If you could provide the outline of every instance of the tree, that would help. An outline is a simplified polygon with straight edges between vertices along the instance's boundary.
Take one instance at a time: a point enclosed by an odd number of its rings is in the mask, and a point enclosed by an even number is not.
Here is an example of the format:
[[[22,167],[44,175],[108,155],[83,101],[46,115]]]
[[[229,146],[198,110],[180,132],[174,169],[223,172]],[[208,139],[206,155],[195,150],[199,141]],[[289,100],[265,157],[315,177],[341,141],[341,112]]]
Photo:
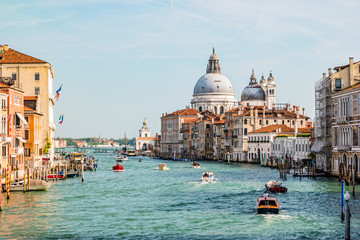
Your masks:
[[[46,141],[46,145],[43,150],[43,153],[48,154],[49,150],[51,147],[51,142],[49,137],[47,134]]]

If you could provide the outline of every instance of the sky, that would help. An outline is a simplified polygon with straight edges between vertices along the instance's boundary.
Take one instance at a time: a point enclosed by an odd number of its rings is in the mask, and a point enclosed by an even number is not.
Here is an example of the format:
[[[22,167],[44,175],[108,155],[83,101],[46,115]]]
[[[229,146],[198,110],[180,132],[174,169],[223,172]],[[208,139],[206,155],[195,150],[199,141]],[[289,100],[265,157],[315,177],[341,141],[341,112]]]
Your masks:
[[[160,130],[160,118],[163,113],[169,113],[189,106],[195,84],[205,71],[213,46],[220,61],[222,72],[232,83],[236,99],[240,100],[242,90],[248,85],[252,67],[259,81],[262,74],[267,78],[271,70],[277,87],[277,102],[305,107],[307,116],[314,118],[314,84],[328,68],[348,64],[349,57],[354,57],[354,61],[360,61],[359,27],[360,17],[360,1],[354,0],[337,1],[289,0],[256,1],[236,0],[177,0],[167,1],[135,0],[19,0],[15,1],[0,1],[0,44],[7,44],[11,48],[51,63],[55,69],[54,92],[63,84],[60,100],[55,104],[54,119],[64,114],[64,124],[57,127],[56,137],[92,137],[97,136],[117,138],[137,136],[145,117],[153,135]]]

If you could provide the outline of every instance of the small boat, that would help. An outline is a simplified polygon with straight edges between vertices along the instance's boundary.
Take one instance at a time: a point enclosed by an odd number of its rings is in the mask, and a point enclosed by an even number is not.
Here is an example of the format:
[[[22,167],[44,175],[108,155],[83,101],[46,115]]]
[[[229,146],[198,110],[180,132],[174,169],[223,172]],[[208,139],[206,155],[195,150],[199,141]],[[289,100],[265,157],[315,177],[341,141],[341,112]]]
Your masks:
[[[272,180],[270,181],[269,182],[265,184],[265,188],[266,187],[268,191],[275,193],[286,193],[287,191],[287,189],[282,183]]]
[[[66,176],[68,178],[73,178],[77,176],[77,173],[76,173],[70,172],[72,173],[67,173]]]
[[[205,172],[204,172],[201,179],[202,182],[213,182],[214,180],[214,173],[209,171]]]
[[[128,150],[127,152],[127,156],[131,157],[135,157],[136,155],[136,151],[134,150]]]
[[[192,162],[191,165],[192,168],[200,168],[200,164],[196,162]]]
[[[113,166],[113,171],[114,171],[118,172],[123,171],[123,166],[119,164],[115,164],[117,165]]]
[[[38,180],[30,179],[30,191],[46,191],[51,185],[51,184],[43,180]],[[18,191],[24,191],[24,181],[18,181],[20,182],[16,182],[12,183],[9,187],[9,189],[11,192]],[[28,181],[26,181],[26,191],[29,191],[28,186]],[[3,191],[6,191],[6,184],[4,184],[3,187]]]
[[[270,196],[266,193],[262,194],[264,195],[258,197],[256,204],[258,214],[278,214],[279,212],[279,204],[275,196]]]
[[[55,175],[57,174],[53,175],[49,174],[51,175],[46,176],[47,179],[57,179],[55,178],[59,179],[63,179],[63,175],[61,174]]]
[[[160,165],[159,163],[159,169],[162,170],[168,170],[168,168],[166,164],[165,163],[161,163]]]

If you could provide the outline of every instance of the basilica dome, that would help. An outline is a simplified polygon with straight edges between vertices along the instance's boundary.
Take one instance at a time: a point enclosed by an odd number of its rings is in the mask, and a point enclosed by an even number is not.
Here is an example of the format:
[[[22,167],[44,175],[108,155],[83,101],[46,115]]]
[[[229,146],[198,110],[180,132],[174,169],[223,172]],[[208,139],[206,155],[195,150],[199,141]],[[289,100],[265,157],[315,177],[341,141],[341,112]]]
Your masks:
[[[261,86],[257,85],[248,85],[242,92],[241,97],[241,101],[258,100],[265,100],[265,93]]]
[[[225,76],[220,73],[207,73],[200,78],[195,85],[193,95],[213,94],[228,95],[234,95],[234,93],[232,85],[229,79]]]
[[[242,91],[241,97],[241,101],[265,101],[265,93],[261,86],[257,83],[255,74],[253,68],[252,72],[252,76],[251,74],[249,85]],[[265,80],[262,76],[261,82],[265,81]]]

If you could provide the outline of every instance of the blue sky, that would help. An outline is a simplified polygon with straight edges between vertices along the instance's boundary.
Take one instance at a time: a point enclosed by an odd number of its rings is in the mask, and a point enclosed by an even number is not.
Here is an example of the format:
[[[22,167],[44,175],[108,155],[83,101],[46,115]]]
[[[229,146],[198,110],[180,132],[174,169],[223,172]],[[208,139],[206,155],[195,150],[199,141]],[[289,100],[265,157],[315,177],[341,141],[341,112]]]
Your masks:
[[[277,86],[277,102],[286,102],[306,108],[306,115],[314,117],[314,84],[329,67],[346,64],[351,55],[355,61],[360,61],[359,1],[278,1],[253,1],[229,0],[225,1],[203,0],[162,1],[122,0],[51,0],[18,1],[0,1],[0,44],[6,44],[19,51],[50,62],[55,67],[54,91],[63,83],[61,99],[55,106],[55,118],[64,113],[64,125],[58,126],[56,135],[62,137],[76,137],[99,136],[120,138],[126,130],[127,136],[136,136],[144,118],[148,117],[148,123],[153,132],[160,132],[160,114],[183,108],[190,104],[193,88],[198,80],[205,72],[207,61],[214,46],[224,73],[232,82],[236,97],[240,101],[241,90],[248,85],[252,67],[259,80],[262,73],[267,77],[271,69]]]

